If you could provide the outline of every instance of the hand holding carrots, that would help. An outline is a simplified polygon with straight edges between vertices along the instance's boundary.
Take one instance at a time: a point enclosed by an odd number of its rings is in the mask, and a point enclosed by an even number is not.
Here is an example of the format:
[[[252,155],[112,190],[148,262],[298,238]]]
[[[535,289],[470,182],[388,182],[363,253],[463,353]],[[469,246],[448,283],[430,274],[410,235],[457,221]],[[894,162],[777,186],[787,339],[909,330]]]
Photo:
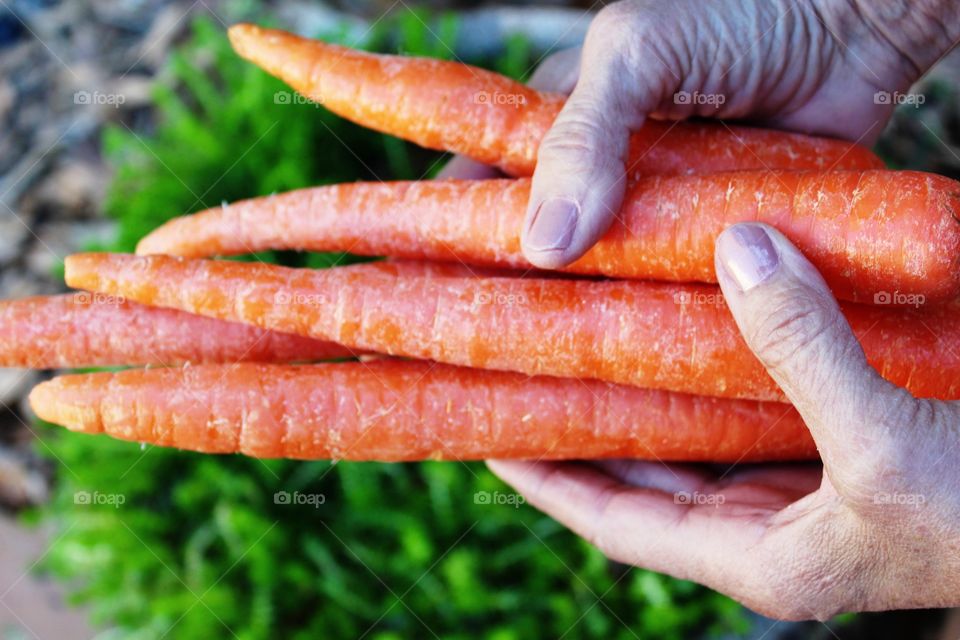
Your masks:
[[[237,52],[341,116],[428,147],[464,154],[443,175],[489,179],[494,165],[510,179],[333,185],[257,198],[173,221],[142,239],[136,256],[89,254],[67,259],[67,284],[124,304],[92,311],[57,298],[7,303],[0,312],[0,363],[67,366],[85,362],[205,364],[64,376],[36,387],[30,399],[38,415],[78,431],[201,451],[270,457],[396,460],[500,458],[490,466],[541,506],[616,558],[707,583],[766,613],[788,618],[825,617],[838,610],[957,605],[960,530],[955,457],[960,391],[960,186],[946,177],[886,169],[872,151],[853,142],[724,123],[681,123],[643,118],[700,115],[763,118],[781,127],[870,140],[890,111],[890,101],[872,100],[874,88],[902,89],[930,59],[910,53],[930,29],[921,18],[899,18],[895,37],[877,41],[872,7],[818,4],[619,3],[601,12],[583,51],[563,52],[540,68],[531,86],[456,62],[372,54],[251,25],[236,25],[228,33]],[[200,258],[262,249],[310,249],[423,260],[456,260],[456,264],[385,262],[318,271]],[[774,467],[720,475],[650,463],[610,462],[571,466],[561,460],[590,459],[726,462],[808,460],[821,453],[825,469]],[[619,220],[590,252],[563,270],[590,278],[522,271],[534,265],[562,267],[588,250],[614,216]],[[289,364],[359,352],[382,354],[356,363]],[[737,54],[728,35],[753,29],[760,47]],[[878,83],[861,75],[860,55],[893,71]],[[126,326],[133,320],[156,334],[140,345]],[[946,21],[933,46],[944,50],[957,20]],[[890,292],[919,308],[890,308]],[[838,26],[851,42],[832,39]],[[771,56],[787,40],[792,51]]]
[[[826,619],[839,612],[957,605],[960,588],[960,472],[957,465],[960,404],[918,399],[880,378],[866,362],[864,354],[820,275],[784,237],[767,226],[740,224],[725,232],[718,241],[717,268],[724,294],[746,341],[800,412],[817,443],[824,467],[773,466],[708,473],[698,468],[622,460],[591,464],[490,461],[491,469],[525,495],[528,501],[572,528],[612,558],[706,584],[767,615],[785,619]]]
[[[665,3],[645,0],[623,0],[607,6],[596,16],[586,36],[579,67],[571,63],[567,74],[551,70],[552,89],[572,93],[540,145],[524,233],[524,251],[530,262],[547,269],[570,263],[589,249],[611,224],[624,196],[627,176],[636,170],[644,158],[628,152],[629,133],[641,128],[648,116],[678,120],[695,116],[759,120],[774,128],[831,136],[867,143],[876,140],[891,112],[894,92],[903,92],[960,37],[960,14],[955,3],[943,1],[877,3],[835,0],[802,3],[721,1],[705,3],[695,0]],[[742,138],[727,151],[757,157]],[[841,168],[835,160],[823,168]],[[762,168],[775,168],[767,158]]]

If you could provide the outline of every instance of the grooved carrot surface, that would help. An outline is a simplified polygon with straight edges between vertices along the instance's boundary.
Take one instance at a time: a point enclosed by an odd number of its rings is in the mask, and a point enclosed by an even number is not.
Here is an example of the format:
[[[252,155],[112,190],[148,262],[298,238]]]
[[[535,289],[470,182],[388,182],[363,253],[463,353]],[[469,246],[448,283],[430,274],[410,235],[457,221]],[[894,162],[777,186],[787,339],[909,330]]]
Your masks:
[[[239,453],[260,457],[400,461],[430,459],[530,458],[560,459],[618,457],[646,459],[725,462],[816,458],[816,448],[798,413],[788,405],[690,396],[601,383],[457,368],[433,363],[385,361],[295,366],[250,364],[143,370],[63,376],[36,386],[29,399],[39,417],[79,432],[108,434],[117,438],[212,453]]]
[[[781,230],[813,261],[839,298],[870,302],[880,293],[926,296],[928,302],[960,295],[960,183],[941,176],[913,171],[828,172],[735,172],[700,176],[648,177],[629,188],[623,208],[604,237],[566,271],[614,277],[682,281],[715,282],[714,245],[716,238],[730,223],[761,220]],[[236,254],[267,249],[298,249],[462,261],[471,264],[529,268],[519,244],[529,191],[529,179],[509,180],[356,183],[318,187],[244,201],[170,221],[146,237],[137,248],[140,254],[163,253],[193,257]]]
[[[56,296],[42,296],[0,302],[0,367],[50,368],[121,365],[156,365],[192,362],[229,363],[241,361],[286,362],[351,357],[355,353],[342,346],[301,336],[267,331],[247,325],[193,315],[176,310],[148,307],[111,296],[95,295],[85,292]]]
[[[705,285],[654,283],[636,281],[394,276],[362,265],[318,271],[291,269],[272,265],[109,254],[82,254],[66,259],[66,278],[71,287],[122,295],[137,301],[341,343],[354,348],[466,366],[541,375],[598,379],[616,383],[706,395],[781,401],[785,397],[743,341],[717,287]],[[848,304],[843,308],[869,359],[884,377],[922,397],[960,399],[960,307],[947,307],[919,311]]]
[[[539,92],[496,73],[459,63],[434,59],[372,54],[297,36],[286,32],[242,24],[229,28],[229,38],[237,53],[338,115],[369,128],[410,140],[424,147],[461,153],[487,164],[496,165],[511,175],[532,175],[540,142],[566,101],[562,94]],[[718,123],[683,123],[649,120],[632,137],[626,166],[630,175],[679,174],[748,169],[859,169],[882,168],[881,160],[866,148],[849,142]]]

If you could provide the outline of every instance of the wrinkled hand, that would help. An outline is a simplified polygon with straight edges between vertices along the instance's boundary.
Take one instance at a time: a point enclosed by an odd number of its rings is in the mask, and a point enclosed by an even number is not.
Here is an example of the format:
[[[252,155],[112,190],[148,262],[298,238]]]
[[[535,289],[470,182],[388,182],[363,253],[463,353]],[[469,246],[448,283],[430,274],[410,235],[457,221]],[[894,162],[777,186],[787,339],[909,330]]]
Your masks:
[[[706,584],[769,616],[787,619],[825,619],[837,612],[960,605],[960,404],[916,399],[880,378],[869,364],[820,275],[782,235],[765,226],[740,224],[729,229],[717,240],[717,273],[728,304],[746,340],[804,417],[820,449],[824,465],[735,465],[719,474],[697,466],[634,461],[581,463],[489,462],[490,468],[535,505],[580,534],[614,559]],[[876,91],[903,91],[960,36],[958,4],[939,0],[862,3],[855,0],[821,0],[809,3],[682,0],[670,3],[626,0],[606,7],[592,24],[583,49],[557,53],[536,70],[531,86],[573,94],[540,148],[524,236],[524,254],[537,265],[551,267],[571,261],[588,249],[607,227],[623,196],[627,137],[647,116],[748,118],[774,127],[872,142],[890,113],[892,105],[874,102]],[[486,178],[496,171],[458,157],[441,174],[448,177]],[[575,221],[569,234],[562,206],[536,217],[542,202],[558,198],[574,204]],[[724,95],[724,102],[676,104],[672,97],[679,92]]]
[[[623,200],[629,131],[639,128],[648,116],[673,119],[701,116],[757,121],[772,127],[872,143],[891,113],[893,100],[874,100],[877,91],[902,92],[960,37],[960,10],[955,2],[936,0],[871,2],[867,0],[759,1],[733,0],[660,2],[653,0],[621,0],[602,9],[588,30],[578,68],[575,56],[566,56],[566,73],[550,70],[553,77],[539,87],[572,93],[540,147],[522,239],[524,254],[533,264],[545,268],[559,267],[581,256],[606,231]]]
[[[717,239],[716,270],[727,302],[747,343],[798,409],[816,439],[824,468],[784,465],[732,467],[719,475],[697,467],[633,461],[585,463],[488,462],[491,469],[525,496],[529,502],[571,528],[614,559],[705,584],[766,615],[786,619],[825,619],[838,612],[960,605],[960,404],[917,399],[882,379],[867,363],[859,344],[818,272],[785,237],[763,224],[737,224]]]

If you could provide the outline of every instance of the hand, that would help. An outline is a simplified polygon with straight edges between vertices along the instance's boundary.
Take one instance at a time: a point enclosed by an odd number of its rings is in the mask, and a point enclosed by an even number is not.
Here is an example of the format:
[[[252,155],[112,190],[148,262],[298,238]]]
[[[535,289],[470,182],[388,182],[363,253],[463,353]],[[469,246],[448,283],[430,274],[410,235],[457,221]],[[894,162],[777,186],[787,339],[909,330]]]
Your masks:
[[[489,467],[533,504],[587,539],[612,559],[703,583],[766,615],[786,619],[827,619],[836,612],[960,606],[960,404],[917,399],[882,379],[867,363],[863,352],[821,276],[792,244],[772,228],[757,224],[737,224],[725,231],[716,242],[716,269],[725,298],[747,343],[802,415],[816,441],[823,460],[823,469],[797,465],[733,466],[718,475],[699,467],[634,461],[559,463],[489,461]]]
[[[536,266],[555,269],[580,257],[605,232],[623,201],[629,132],[640,127],[648,116],[673,119],[702,116],[731,119],[748,118],[772,127],[872,143],[892,111],[891,101],[874,100],[877,91],[902,92],[960,38],[960,4],[943,0],[869,2],[865,0],[759,1],[734,0],[657,2],[652,0],[622,0],[600,10],[587,32],[579,67],[573,64],[552,90],[573,92],[540,147],[522,239],[525,256]],[[678,104],[674,97],[681,91],[708,99]]]

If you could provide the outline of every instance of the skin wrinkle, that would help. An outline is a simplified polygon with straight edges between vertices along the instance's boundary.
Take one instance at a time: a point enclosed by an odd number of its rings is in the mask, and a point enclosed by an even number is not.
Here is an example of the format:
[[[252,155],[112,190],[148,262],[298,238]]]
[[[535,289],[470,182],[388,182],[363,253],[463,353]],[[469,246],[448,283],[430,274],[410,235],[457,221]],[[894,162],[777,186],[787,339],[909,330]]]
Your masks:
[[[789,50],[791,55],[797,51],[803,52],[806,57],[805,63],[801,65],[779,65],[779,73],[773,78],[767,77],[765,94],[770,96],[786,88],[786,93],[768,107],[769,115],[786,115],[800,108],[812,98],[819,88],[819,81],[825,70],[830,68],[837,49],[831,40],[829,46],[825,46],[825,40],[822,36],[822,30],[813,27],[809,24],[812,19],[808,13],[794,8],[788,22],[795,28],[788,30],[791,40]],[[798,105],[791,109],[790,105]]]
[[[926,49],[916,45],[925,44],[929,38],[931,29],[938,29],[946,41],[951,43],[957,38],[957,33],[951,34],[944,21],[940,20],[940,13],[950,3],[900,2],[890,2],[882,6],[875,6],[870,2],[863,2],[856,0],[848,0],[847,5],[860,19],[861,24],[880,42],[884,43],[906,68],[910,75],[919,75],[934,61],[921,58],[917,53]],[[935,10],[923,16],[922,27],[916,25],[910,19],[919,14],[924,14],[929,4],[935,4],[940,11]],[[907,41],[902,41],[899,35],[907,35]],[[892,15],[896,10],[900,15]],[[882,15],[885,10],[888,15]]]

